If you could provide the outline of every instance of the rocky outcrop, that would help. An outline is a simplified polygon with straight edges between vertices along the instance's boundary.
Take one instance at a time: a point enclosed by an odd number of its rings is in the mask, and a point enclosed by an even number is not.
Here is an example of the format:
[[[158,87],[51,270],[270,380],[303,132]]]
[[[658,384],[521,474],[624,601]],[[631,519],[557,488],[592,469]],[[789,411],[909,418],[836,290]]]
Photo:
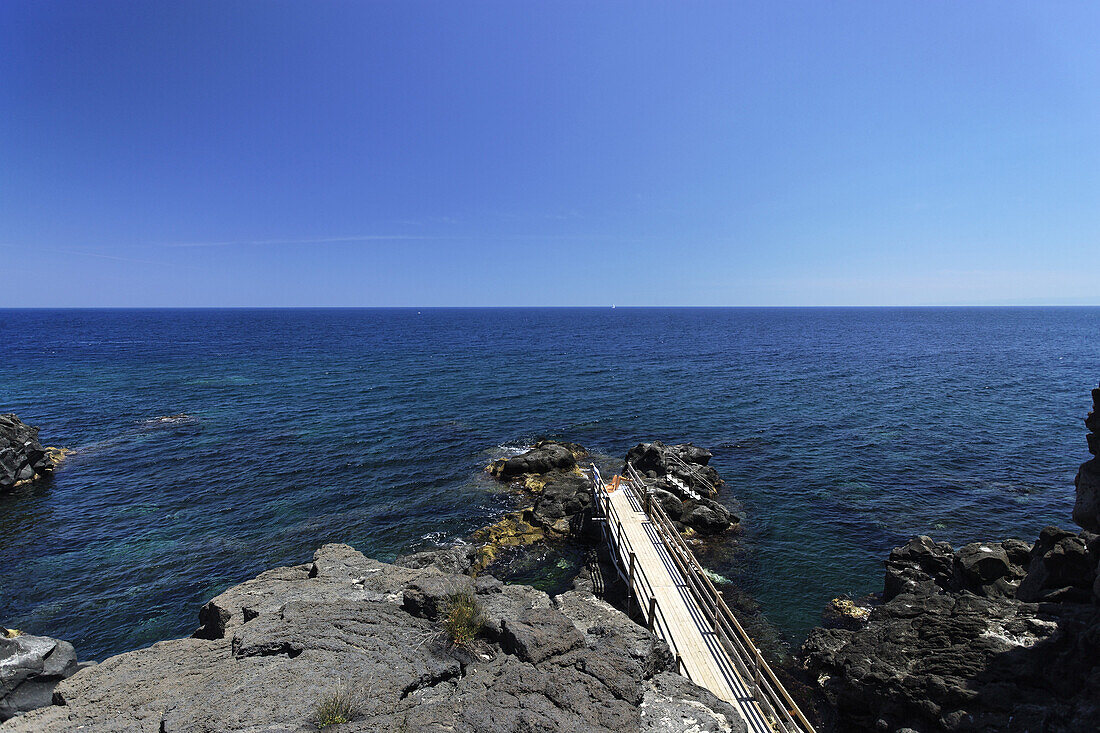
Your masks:
[[[490,473],[498,479],[517,483],[533,500],[531,509],[523,514],[522,519],[553,534],[562,535],[577,534],[581,531],[593,504],[588,478],[579,469],[576,458],[586,456],[585,450],[579,445],[548,440],[542,440],[524,454],[493,462],[489,467]]]
[[[442,572],[450,574],[469,574],[477,560],[478,554],[477,547],[471,544],[461,543],[449,547],[413,553],[397,557],[393,564],[403,567],[418,569],[433,567]]]
[[[881,604],[872,609],[865,623],[854,628],[815,628],[801,649],[803,664],[837,712],[839,729],[858,731],[1092,731],[1100,715],[1100,608],[1092,592],[1100,551],[1097,535],[1047,528],[1033,547],[1015,539],[997,543],[973,543],[956,550],[921,536],[892,551],[886,563],[886,582]]]
[[[1087,438],[1089,451],[1095,457],[1081,465],[1075,480],[1076,490],[1076,501],[1073,511],[1073,519],[1079,525],[1089,531],[1100,533],[1100,388],[1092,390],[1093,408],[1084,421],[1089,431]]]
[[[587,454],[580,445],[543,439],[523,454],[495,461],[486,468],[491,475],[516,487],[532,502],[530,506],[508,514],[497,523],[478,530],[471,539],[479,545],[478,556],[473,565],[474,571],[480,571],[496,560],[502,549],[522,546],[548,539],[577,538],[592,540],[591,513],[594,503],[588,479],[578,467],[577,459]]]
[[[680,531],[705,535],[719,534],[730,528],[740,520],[722,504],[714,499],[723,484],[716,470],[708,465],[712,454],[707,450],[688,444],[668,446],[659,442],[638,444],[627,453],[626,462],[634,467],[650,487],[661,506]]]
[[[736,710],[671,671],[674,662],[666,645],[611,606],[578,589],[552,598],[532,587],[504,585],[488,575],[478,578],[442,573],[434,567],[405,568],[369,560],[346,545],[327,545],[317,552],[312,563],[269,571],[218,596],[203,607],[195,638],[163,642],[111,658],[60,683],[53,704],[0,725],[3,731],[165,731],[315,731],[319,704],[339,690],[355,704],[341,731],[409,730],[491,733],[497,731],[744,731]],[[485,625],[476,643],[464,648],[448,645],[441,617],[450,597],[457,592],[471,595],[484,613]]]
[[[503,480],[508,480],[528,474],[543,474],[553,471],[569,471],[575,468],[577,457],[584,455],[584,449],[575,444],[546,440],[542,440],[529,450],[519,455],[495,461],[488,468],[493,476]]]
[[[638,444],[629,450],[625,459],[642,475],[654,481],[654,485],[685,499],[692,493],[704,496],[714,496],[723,483],[716,470],[708,465],[713,455],[710,451],[687,444],[668,446],[660,442]]]
[[[968,544],[956,551],[948,544],[918,536],[889,554],[882,600],[859,622],[813,630],[801,650],[802,663],[836,711],[839,729],[858,731],[1040,731],[1056,733],[1097,729],[1100,713],[1100,547],[1098,505],[1098,457],[1079,469],[1074,519],[1087,531],[1077,532],[1047,526],[1033,546],[1019,540]],[[1094,408],[1085,421],[1089,431],[1089,450],[1096,456],[1100,408],[1100,391],[1092,390]]]
[[[65,641],[0,629],[0,721],[4,720],[51,703],[54,688],[59,682],[75,673],[79,667],[73,646]]]
[[[43,447],[38,439],[39,428],[25,424],[15,414],[0,414],[0,492],[34,480],[52,472],[58,461],[65,455],[62,449]]]

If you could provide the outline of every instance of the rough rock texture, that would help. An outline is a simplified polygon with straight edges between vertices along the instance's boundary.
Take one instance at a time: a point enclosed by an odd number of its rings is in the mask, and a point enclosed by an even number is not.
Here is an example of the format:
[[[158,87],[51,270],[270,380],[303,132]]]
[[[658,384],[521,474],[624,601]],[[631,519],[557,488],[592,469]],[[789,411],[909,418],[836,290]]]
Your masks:
[[[505,585],[492,578],[445,574],[430,566],[418,570],[371,561],[344,544],[321,547],[311,564],[269,571],[218,596],[203,607],[195,638],[172,641],[113,657],[60,683],[53,704],[0,725],[3,731],[92,731],[313,731],[317,703],[337,689],[352,689],[360,708],[350,721],[334,731],[570,731],[744,731],[735,710],[685,679],[669,673],[673,662],[668,647],[611,606],[580,590],[553,597],[526,586]],[[445,597],[461,587],[474,592],[487,617],[481,638],[469,649],[448,648],[439,618]]]
[[[584,449],[576,444],[545,440],[537,443],[534,448],[518,456],[496,461],[489,466],[490,473],[496,478],[517,484],[533,501],[532,507],[505,517],[505,527],[483,529],[477,539],[489,545],[488,554],[495,554],[494,540],[499,539],[498,546],[523,545],[523,540],[536,541],[546,536],[582,536],[591,530],[590,520],[593,501],[588,479],[578,468],[576,458],[585,455]],[[535,531],[522,531],[524,524],[530,525]]]
[[[667,446],[659,442],[638,444],[627,453],[626,462],[632,465],[648,484],[664,510],[681,531],[689,529],[702,535],[712,535],[726,531],[739,521],[725,506],[713,499],[723,484],[716,470],[708,465],[712,453],[689,444]]]
[[[1051,527],[1044,530],[1034,548],[1017,540],[994,543],[973,543],[953,552],[950,545],[919,536],[889,554],[883,603],[872,609],[866,624],[854,629],[814,629],[801,649],[803,664],[837,712],[839,731],[1095,731],[1100,717],[1100,612],[1091,591],[1100,559],[1100,537],[1086,533],[1077,534]]]
[[[457,544],[450,547],[426,551],[400,556],[394,561],[396,565],[409,568],[418,569],[433,567],[445,573],[454,574],[468,574],[474,566],[478,556],[477,547],[471,544]]]
[[[0,491],[8,490],[20,484],[31,481],[53,471],[57,460],[61,455],[61,450],[42,447],[38,439],[39,428],[24,424],[15,414],[0,414]]]
[[[1089,431],[1088,438],[1088,449],[1095,457],[1081,465],[1075,480],[1076,490],[1076,501],[1073,511],[1073,519],[1079,525],[1089,531],[1100,533],[1100,388],[1092,390],[1093,408],[1084,421]]]
[[[532,449],[520,455],[496,461],[490,465],[489,470],[496,477],[506,480],[528,474],[542,474],[555,470],[569,471],[576,466],[576,454],[583,454],[583,449],[576,445],[547,440],[538,442]]]
[[[575,444],[544,440],[524,454],[492,463],[489,472],[498,479],[518,483],[533,499],[533,506],[506,519],[513,523],[527,523],[552,536],[587,536],[593,532],[591,517],[593,502],[588,478],[579,470],[575,459],[586,454],[583,448]],[[680,530],[706,535],[713,535],[726,531],[739,520],[728,508],[712,498],[723,484],[716,470],[708,465],[712,453],[689,444],[669,446],[655,442],[639,444],[629,451],[626,460],[639,471],[671,519]],[[493,533],[488,527],[482,533],[482,541],[491,540]],[[515,532],[505,530],[504,535],[511,537]],[[494,554],[491,545],[488,554]]]
[[[20,634],[13,636],[0,631],[0,721],[51,703],[53,691],[57,684],[77,671],[78,667],[76,654],[71,644],[67,642],[40,636]]]

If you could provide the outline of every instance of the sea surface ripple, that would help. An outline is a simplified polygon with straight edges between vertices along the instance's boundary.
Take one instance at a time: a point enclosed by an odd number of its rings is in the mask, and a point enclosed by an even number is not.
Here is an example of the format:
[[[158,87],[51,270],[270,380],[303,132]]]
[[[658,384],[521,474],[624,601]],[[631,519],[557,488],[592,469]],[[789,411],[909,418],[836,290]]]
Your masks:
[[[758,600],[767,619],[792,643],[800,640],[830,597],[879,590],[885,553],[916,533],[954,542],[1018,537],[1031,541],[1045,524],[1070,525],[1075,470],[1087,457],[1082,422],[1100,373],[1100,308],[889,309],[598,309],[133,310],[0,310],[0,408],[41,427],[43,443],[78,449],[53,479],[0,498],[0,624],[74,641],[82,658],[94,659],[192,632],[201,602],[273,565],[302,563],[324,542],[346,542],[378,558],[460,538],[504,512],[512,502],[481,473],[490,457],[543,436],[559,436],[618,457],[639,440],[689,441],[712,448],[729,496],[742,504],[745,530],[738,553],[711,553],[709,562]]]

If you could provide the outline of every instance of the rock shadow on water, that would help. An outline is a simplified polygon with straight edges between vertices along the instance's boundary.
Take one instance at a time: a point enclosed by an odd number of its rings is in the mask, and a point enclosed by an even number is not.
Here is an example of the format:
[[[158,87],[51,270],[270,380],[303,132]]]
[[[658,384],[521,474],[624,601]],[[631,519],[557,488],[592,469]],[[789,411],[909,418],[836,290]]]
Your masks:
[[[557,541],[503,549],[492,562],[484,569],[484,573],[489,574],[507,583],[532,586],[552,596],[558,595],[572,589],[574,581],[590,561],[591,550],[572,543]]]

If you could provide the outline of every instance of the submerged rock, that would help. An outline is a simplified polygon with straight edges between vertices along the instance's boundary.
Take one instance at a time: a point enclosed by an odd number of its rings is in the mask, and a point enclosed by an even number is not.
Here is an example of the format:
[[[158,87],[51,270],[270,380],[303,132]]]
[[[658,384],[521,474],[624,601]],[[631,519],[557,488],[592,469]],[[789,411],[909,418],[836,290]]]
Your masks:
[[[5,723],[4,731],[165,731],[314,731],[319,705],[340,689],[354,704],[342,731],[396,730],[483,733],[521,731],[744,731],[744,724],[730,706],[671,671],[674,661],[666,645],[611,606],[585,592],[574,591],[552,598],[530,587],[505,585],[494,579],[445,574],[432,567],[413,569],[375,562],[344,545],[326,545],[305,565],[273,570],[229,590],[204,606],[197,637],[164,642],[114,657],[57,685],[53,705]],[[440,618],[440,607],[456,588],[474,598],[486,618],[479,639],[467,649],[449,646]]]
[[[64,456],[66,451],[56,448],[43,447],[38,439],[39,429],[22,422],[15,414],[0,414],[0,492],[34,480],[52,472],[58,463]]]

